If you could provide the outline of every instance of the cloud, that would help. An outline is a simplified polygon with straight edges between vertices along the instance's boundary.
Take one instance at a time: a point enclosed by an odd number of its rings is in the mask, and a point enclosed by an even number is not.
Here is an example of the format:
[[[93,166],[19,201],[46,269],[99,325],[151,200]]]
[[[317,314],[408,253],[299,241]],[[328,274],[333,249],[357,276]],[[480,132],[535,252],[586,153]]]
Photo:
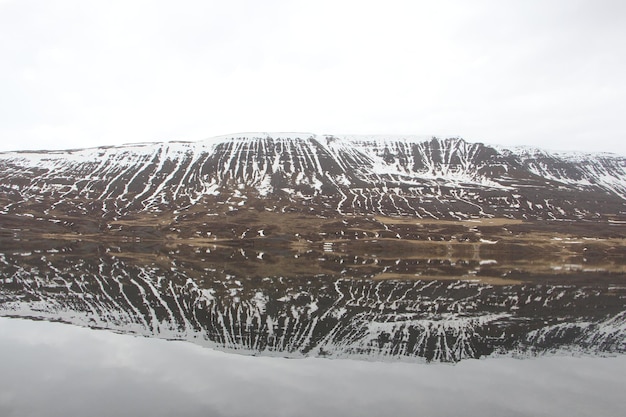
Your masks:
[[[623,77],[626,61],[620,43],[626,32],[618,17],[626,7],[617,1],[563,1],[461,2],[390,1],[386,3],[367,1],[270,1],[261,3],[241,0],[230,2],[204,1],[169,2],[151,1],[91,3],[76,1],[0,2],[0,50],[6,63],[0,71],[3,96],[0,100],[2,148],[61,147],[172,139],[192,140],[239,131],[289,130],[340,133],[404,133],[449,135],[502,144],[534,144],[557,148],[614,150],[626,154],[622,116],[626,109]]]

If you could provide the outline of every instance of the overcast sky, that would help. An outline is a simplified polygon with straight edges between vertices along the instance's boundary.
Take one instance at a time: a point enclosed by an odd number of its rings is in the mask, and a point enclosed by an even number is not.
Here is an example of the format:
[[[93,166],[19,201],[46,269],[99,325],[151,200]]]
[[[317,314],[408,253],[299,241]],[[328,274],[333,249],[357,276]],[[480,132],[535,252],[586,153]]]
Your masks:
[[[546,148],[626,153],[626,0],[425,1],[303,0],[94,1],[76,0],[0,0],[0,150],[71,148],[144,141],[197,140],[224,134],[251,131],[295,131],[342,134],[409,134],[463,137],[468,140],[507,145],[534,145]]]

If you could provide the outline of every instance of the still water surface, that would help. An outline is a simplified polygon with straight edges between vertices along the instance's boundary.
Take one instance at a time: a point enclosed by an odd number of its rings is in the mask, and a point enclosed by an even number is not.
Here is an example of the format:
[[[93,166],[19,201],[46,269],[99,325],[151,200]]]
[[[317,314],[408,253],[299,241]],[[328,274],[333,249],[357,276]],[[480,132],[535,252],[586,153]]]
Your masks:
[[[0,414],[4,416],[42,415],[47,416],[89,415],[94,416],[142,415],[151,416],[315,416],[326,415],[371,416],[459,415],[474,416],[620,416],[626,406],[623,390],[626,382],[626,356],[604,358],[555,356],[526,359],[502,358],[464,361],[455,365],[376,362],[314,358],[296,359],[257,357],[226,353],[188,343],[122,335],[61,324],[1,318],[0,323],[0,354],[3,363],[0,381]]]
[[[431,259],[427,258],[375,259],[344,253],[269,251],[213,247],[109,245],[80,242],[30,241],[27,248],[4,248],[0,253],[0,324],[0,356],[3,360],[0,381],[0,416],[45,415],[213,415],[218,416],[367,415],[522,415],[618,416],[625,407],[623,388],[626,384],[626,286],[624,273],[559,269],[554,273],[540,273],[531,259],[532,273],[506,259]]]

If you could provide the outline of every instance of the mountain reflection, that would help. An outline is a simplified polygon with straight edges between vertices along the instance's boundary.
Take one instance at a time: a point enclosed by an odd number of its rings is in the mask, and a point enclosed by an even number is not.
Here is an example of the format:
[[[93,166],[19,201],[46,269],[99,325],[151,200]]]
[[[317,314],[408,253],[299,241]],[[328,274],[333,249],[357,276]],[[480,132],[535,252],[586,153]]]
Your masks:
[[[468,281],[467,277],[480,277],[480,268],[494,264],[506,269],[501,260],[461,259],[374,259],[359,255],[331,252],[328,248],[300,253],[288,250],[257,250],[221,247],[152,246],[144,242],[109,245],[88,242],[37,241],[24,243],[24,249],[3,247],[0,256],[0,315],[51,320],[139,335],[190,341],[204,346],[251,355],[271,355],[289,357],[319,356],[381,360],[418,360],[452,362],[494,354],[533,355],[559,351],[599,354],[626,352],[626,280],[622,273],[587,273],[580,271],[550,276],[533,276],[519,272],[514,279],[488,277]]]

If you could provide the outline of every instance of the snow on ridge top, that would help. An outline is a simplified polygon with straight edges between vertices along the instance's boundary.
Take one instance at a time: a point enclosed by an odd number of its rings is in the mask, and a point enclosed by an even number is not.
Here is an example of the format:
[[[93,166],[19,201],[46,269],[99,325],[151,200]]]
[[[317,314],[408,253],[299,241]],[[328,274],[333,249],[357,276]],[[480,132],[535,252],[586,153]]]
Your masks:
[[[394,143],[405,143],[409,144],[430,142],[435,140],[441,143],[449,141],[463,142],[469,145],[483,145],[496,150],[500,153],[528,158],[539,157],[554,157],[565,160],[574,161],[582,161],[591,157],[615,159],[625,158],[626,155],[603,151],[593,151],[549,150],[533,146],[519,145],[512,146],[489,143],[478,141],[469,141],[463,138],[440,135],[390,134],[316,134],[311,132],[275,131],[242,132],[215,136],[196,141],[187,141],[177,140],[130,143],[118,145],[104,145],[92,147],[55,150],[26,150],[0,151],[0,158],[27,159],[50,157],[77,157],[78,155],[97,154],[104,152],[127,151],[141,153],[157,148],[168,147],[170,152],[208,149],[226,141],[262,139],[273,139],[288,140],[292,139],[311,140],[318,140],[323,146],[332,143],[349,145],[356,144],[360,145],[371,144],[378,146]]]
[[[501,153],[512,154],[523,157],[555,157],[566,160],[575,161],[579,161],[589,159],[590,157],[613,158],[622,158],[625,156],[623,155],[611,152],[601,151],[592,152],[590,151],[553,150],[549,150],[532,146],[523,145],[509,146],[493,144],[489,144],[489,146]]]
[[[405,141],[414,142],[412,141],[426,142],[438,137],[430,135],[402,135],[394,134],[390,135],[380,134],[374,134],[370,135],[364,134],[348,134],[346,135],[324,135],[324,136],[343,139],[353,142],[363,142],[367,141],[376,142],[388,142]]]
[[[429,135],[391,135],[378,134],[374,135],[338,135],[334,136],[340,138],[355,142],[369,141],[376,142],[386,142],[407,141],[414,142],[412,141],[427,142],[435,138],[439,140],[440,138],[435,136]]]
[[[316,140],[321,144],[325,146],[330,144],[351,146],[355,144],[361,145],[369,143],[379,146],[387,144],[402,142],[403,143],[422,143],[436,140],[440,142],[451,141],[458,141],[470,144],[475,144],[458,137],[439,137],[431,135],[371,134],[344,134],[338,135],[326,133],[324,134],[317,134],[309,132],[243,132],[217,136],[205,139],[199,142],[208,145],[214,145],[229,141],[262,139],[291,140],[295,139],[308,140]]]
[[[262,139],[266,138],[277,139],[306,139],[317,138],[316,134],[309,132],[239,132],[241,133],[236,133],[216,136],[205,139],[199,142],[210,144],[218,143],[226,141],[241,139]]]
[[[186,152],[198,147],[194,142],[143,142],[118,145],[112,145],[74,149],[56,150],[27,150],[0,152],[0,158],[35,162],[39,161],[56,160],[63,160],[77,162],[85,162],[97,160],[114,155],[129,154],[137,155],[154,153],[157,149],[164,149],[169,153],[181,153]]]
[[[67,164],[93,164],[108,160],[114,161],[118,164],[125,166],[133,165],[139,159],[154,155],[162,154],[166,158],[175,158],[186,153],[195,153],[207,147],[203,144],[192,142],[148,142],[120,145],[95,147],[79,149],[41,151],[13,151],[0,153],[0,159],[12,160],[19,165],[30,166],[37,166],[43,168],[54,169]]]
[[[120,149],[142,149],[150,147],[159,146],[170,143],[193,143],[191,142],[138,142],[136,143],[132,143],[109,145],[92,146],[83,148],[53,149],[41,149],[4,151],[0,151],[0,156],[8,156],[19,157],[26,154],[33,155],[44,155],[53,156],[57,155],[62,156],[75,155],[80,153],[97,152],[103,152]]]
[[[440,141],[452,139],[457,140],[464,140],[457,138],[448,138],[444,139],[430,135],[406,135],[392,134],[388,135],[382,134],[373,134],[369,135],[365,134],[352,134],[336,135],[326,134],[320,136],[323,137],[328,141],[335,141],[344,142],[361,145],[368,144],[374,144],[377,146],[382,146],[388,144],[399,143],[421,143],[428,142],[434,139]]]

